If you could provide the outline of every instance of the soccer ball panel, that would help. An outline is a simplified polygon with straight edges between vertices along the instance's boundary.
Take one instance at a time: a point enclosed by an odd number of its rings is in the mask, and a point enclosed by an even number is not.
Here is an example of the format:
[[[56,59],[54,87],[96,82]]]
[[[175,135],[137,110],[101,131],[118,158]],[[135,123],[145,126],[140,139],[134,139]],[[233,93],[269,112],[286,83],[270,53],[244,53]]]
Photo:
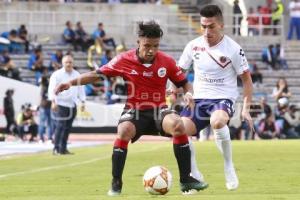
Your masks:
[[[145,173],[143,179],[145,190],[151,194],[160,195],[166,194],[169,190],[171,186],[172,180],[172,176],[168,169],[164,168],[166,167],[159,166],[155,166],[148,169]]]

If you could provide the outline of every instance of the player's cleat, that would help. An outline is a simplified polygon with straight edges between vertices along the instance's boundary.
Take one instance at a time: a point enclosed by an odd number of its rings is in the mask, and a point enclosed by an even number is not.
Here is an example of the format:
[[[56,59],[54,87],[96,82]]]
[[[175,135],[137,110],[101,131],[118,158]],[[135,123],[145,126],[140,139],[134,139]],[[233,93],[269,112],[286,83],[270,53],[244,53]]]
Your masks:
[[[65,150],[62,152],[61,153],[61,154],[66,155],[73,155],[75,153],[68,151],[70,150],[65,149],[67,150]]]
[[[188,195],[197,193],[198,191],[206,189],[208,186],[209,185],[205,182],[199,181],[194,178],[190,176],[184,181],[186,182],[180,182],[180,186],[181,190],[184,195]]]
[[[122,186],[122,180],[118,179],[113,179],[112,182],[111,188],[108,192],[107,195],[110,196],[117,196],[121,194]]]
[[[226,169],[225,170],[226,186],[228,190],[236,190],[238,187],[239,183],[234,167],[230,167],[232,168]]]
[[[236,190],[238,187],[238,182],[227,182],[226,185],[227,189],[231,191],[234,190]]]

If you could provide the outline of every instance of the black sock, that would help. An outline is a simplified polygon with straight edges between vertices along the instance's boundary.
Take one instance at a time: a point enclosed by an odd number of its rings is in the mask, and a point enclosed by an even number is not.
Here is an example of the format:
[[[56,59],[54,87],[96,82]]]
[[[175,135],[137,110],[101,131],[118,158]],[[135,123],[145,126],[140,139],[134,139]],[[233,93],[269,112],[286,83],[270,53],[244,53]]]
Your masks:
[[[182,138],[179,138],[180,136],[174,139],[173,142],[173,148],[175,156],[176,157],[180,175],[180,182],[187,182],[187,178],[189,177],[191,170],[191,158],[190,160],[191,154],[187,137],[185,134]],[[180,141],[181,142],[178,142],[178,138]]]
[[[127,146],[128,142],[126,141],[122,141],[119,139],[117,139],[114,146],[113,150],[112,159],[112,175],[114,179],[120,179],[121,181],[122,177],[123,171],[125,164],[127,153]]]

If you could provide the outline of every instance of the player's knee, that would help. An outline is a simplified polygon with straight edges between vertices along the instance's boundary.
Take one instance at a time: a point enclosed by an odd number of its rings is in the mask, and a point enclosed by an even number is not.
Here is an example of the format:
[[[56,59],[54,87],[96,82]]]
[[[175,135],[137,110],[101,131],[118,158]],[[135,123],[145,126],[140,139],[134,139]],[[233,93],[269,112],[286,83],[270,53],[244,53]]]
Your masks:
[[[133,127],[129,126],[120,126],[122,127],[118,127],[118,137],[123,140],[129,141],[130,140],[134,137],[135,133],[135,131]]]
[[[177,136],[183,134],[184,132],[184,125],[181,119],[175,119],[177,120],[173,120],[171,124],[172,129],[172,133],[170,133],[174,136]]]
[[[210,123],[212,128],[215,129],[220,129],[224,127],[226,124],[227,126],[227,121],[224,119],[218,118],[216,119],[212,119]]]

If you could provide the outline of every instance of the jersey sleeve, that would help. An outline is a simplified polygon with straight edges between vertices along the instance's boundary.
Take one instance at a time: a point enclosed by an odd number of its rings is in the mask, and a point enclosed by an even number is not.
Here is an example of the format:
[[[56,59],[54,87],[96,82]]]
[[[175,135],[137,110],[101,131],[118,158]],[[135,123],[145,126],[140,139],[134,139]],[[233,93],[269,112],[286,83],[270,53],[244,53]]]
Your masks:
[[[249,71],[249,68],[247,60],[244,52],[242,48],[240,48],[236,51],[235,51],[234,55],[232,57],[232,63],[235,70],[238,75],[240,75],[247,71]]]
[[[168,72],[168,77],[173,83],[177,83],[181,82],[186,79],[186,77],[184,73],[182,72],[181,68],[177,66],[175,61],[173,59],[170,63],[168,71],[169,73]]]
[[[192,44],[191,42],[187,44],[178,62],[178,66],[182,68],[183,69],[188,70],[191,65],[193,61],[192,56]]]
[[[123,64],[122,56],[116,56],[109,62],[107,64],[100,67],[95,71],[99,74],[103,74],[107,76],[122,76],[123,72]]]

